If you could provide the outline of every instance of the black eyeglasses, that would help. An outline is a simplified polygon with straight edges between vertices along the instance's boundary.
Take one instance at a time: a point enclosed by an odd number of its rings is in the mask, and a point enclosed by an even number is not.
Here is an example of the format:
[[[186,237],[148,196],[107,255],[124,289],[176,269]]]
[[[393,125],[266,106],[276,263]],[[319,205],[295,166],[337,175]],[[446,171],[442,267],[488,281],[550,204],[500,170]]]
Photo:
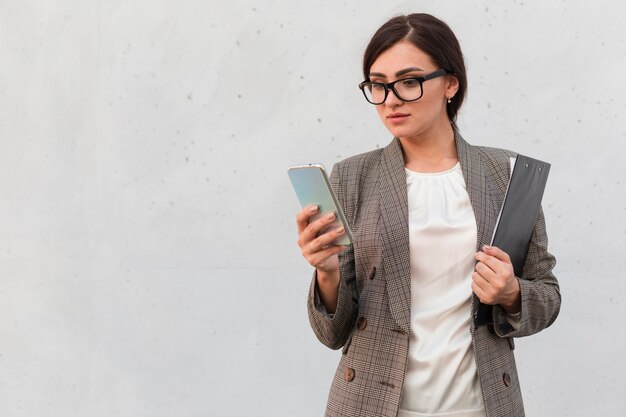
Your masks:
[[[363,93],[367,101],[372,104],[377,105],[384,103],[390,90],[401,100],[405,102],[410,102],[415,101],[421,98],[423,94],[423,82],[448,74],[445,69],[440,69],[424,76],[400,79],[390,83],[382,83],[366,81],[360,83],[359,87]]]

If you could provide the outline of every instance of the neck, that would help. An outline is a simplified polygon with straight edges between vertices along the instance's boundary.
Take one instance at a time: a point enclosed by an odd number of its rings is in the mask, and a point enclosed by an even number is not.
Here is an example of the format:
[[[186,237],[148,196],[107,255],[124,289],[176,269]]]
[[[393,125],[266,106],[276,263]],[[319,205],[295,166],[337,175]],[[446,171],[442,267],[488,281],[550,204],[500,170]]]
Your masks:
[[[418,137],[405,137],[399,138],[402,147],[405,165],[408,169],[419,172],[438,172],[445,171],[453,167],[458,161],[454,131],[451,125],[448,122],[447,127],[436,132],[430,132]]]

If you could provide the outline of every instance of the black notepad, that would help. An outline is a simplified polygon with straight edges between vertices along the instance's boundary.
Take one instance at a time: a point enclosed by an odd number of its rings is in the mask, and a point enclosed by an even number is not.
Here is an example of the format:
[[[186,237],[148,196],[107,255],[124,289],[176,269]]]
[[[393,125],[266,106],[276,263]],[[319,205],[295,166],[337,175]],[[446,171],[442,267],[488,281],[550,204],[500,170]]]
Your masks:
[[[551,164],[518,154],[513,170],[491,243],[509,254],[516,276],[521,277],[530,241],[539,212]],[[476,326],[492,324],[492,306],[479,303],[474,317]]]

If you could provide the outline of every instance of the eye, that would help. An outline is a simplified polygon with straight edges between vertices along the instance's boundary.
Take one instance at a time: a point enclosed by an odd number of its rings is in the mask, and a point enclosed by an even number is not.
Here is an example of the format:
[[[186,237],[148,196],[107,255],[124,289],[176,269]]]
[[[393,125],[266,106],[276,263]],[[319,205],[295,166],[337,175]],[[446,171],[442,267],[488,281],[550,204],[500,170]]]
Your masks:
[[[370,86],[370,90],[373,91],[384,91],[385,88],[383,84],[377,83],[371,83]]]
[[[419,86],[419,82],[415,79],[411,78],[412,79],[407,79],[402,81],[401,83],[403,88],[415,88]]]

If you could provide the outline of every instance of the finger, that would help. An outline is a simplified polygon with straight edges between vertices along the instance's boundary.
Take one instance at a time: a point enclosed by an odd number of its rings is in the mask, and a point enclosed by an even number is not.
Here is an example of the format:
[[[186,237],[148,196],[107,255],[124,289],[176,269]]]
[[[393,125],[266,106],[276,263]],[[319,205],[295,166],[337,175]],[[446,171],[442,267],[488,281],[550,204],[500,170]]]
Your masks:
[[[334,241],[344,234],[343,226],[335,230],[329,231],[310,241],[303,249],[303,253],[305,256],[310,255],[323,250],[331,246],[335,246]]]
[[[478,262],[475,267],[475,272],[477,272],[486,282],[490,282],[495,280],[497,275],[493,269],[483,262]]]
[[[487,293],[483,292],[482,292],[480,288],[473,285],[472,289],[480,301],[482,303],[488,305],[495,305],[496,303]]]
[[[478,262],[483,264],[496,274],[503,272],[505,268],[502,261],[495,257],[490,255],[483,252],[478,252],[475,256],[475,258]]]
[[[471,287],[473,291],[482,303],[485,298],[485,292],[483,288],[475,281],[473,281]]]
[[[308,242],[318,237],[323,230],[330,224],[335,221],[336,217],[335,212],[330,212],[319,218],[309,223],[309,224],[301,234],[301,238],[306,242]]]
[[[489,284],[475,271],[472,276],[472,290],[476,295],[480,301],[486,304],[493,304],[493,296],[489,294],[491,294],[491,288]]]
[[[298,233],[301,234],[306,228],[309,224],[310,217],[317,213],[318,209],[317,205],[309,205],[301,210],[296,216],[296,220],[298,229]]]
[[[312,241],[311,242],[312,246],[313,244],[320,248],[324,248],[333,245],[333,242],[340,237],[345,234],[345,230],[343,226],[340,226],[327,231]]]
[[[480,287],[484,293],[488,289],[489,285],[489,283],[480,273],[475,271],[476,272],[473,272],[471,277],[472,279],[472,283]]]
[[[328,247],[309,256],[307,259],[310,265],[316,268],[321,268],[329,258],[342,252],[347,249],[347,246],[342,246],[334,245]]]
[[[482,301],[484,297],[484,293],[483,291],[477,284],[473,283],[472,283],[471,287],[473,292],[479,299],[482,303]]]
[[[483,251],[489,255],[490,255],[505,263],[511,264],[511,261],[509,256],[506,252],[495,246],[484,245],[483,247]]]

